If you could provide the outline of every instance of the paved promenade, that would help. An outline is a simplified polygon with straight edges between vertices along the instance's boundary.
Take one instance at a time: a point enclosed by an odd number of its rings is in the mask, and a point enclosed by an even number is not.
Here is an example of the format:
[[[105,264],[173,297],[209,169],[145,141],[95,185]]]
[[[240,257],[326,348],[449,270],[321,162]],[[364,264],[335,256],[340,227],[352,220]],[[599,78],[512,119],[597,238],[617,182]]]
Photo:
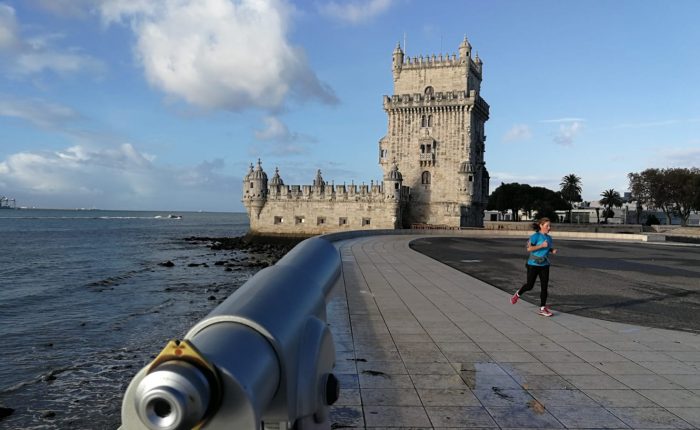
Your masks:
[[[537,316],[535,306],[526,302],[510,305],[510,295],[410,249],[407,243],[418,236],[373,236],[336,242],[342,256],[344,284],[338,287],[329,306],[329,320],[336,341],[337,357],[336,373],[341,381],[341,397],[331,410],[333,428],[470,428],[493,429],[539,428],[631,428],[635,429],[700,428],[700,335],[603,321],[559,313],[551,318]]]

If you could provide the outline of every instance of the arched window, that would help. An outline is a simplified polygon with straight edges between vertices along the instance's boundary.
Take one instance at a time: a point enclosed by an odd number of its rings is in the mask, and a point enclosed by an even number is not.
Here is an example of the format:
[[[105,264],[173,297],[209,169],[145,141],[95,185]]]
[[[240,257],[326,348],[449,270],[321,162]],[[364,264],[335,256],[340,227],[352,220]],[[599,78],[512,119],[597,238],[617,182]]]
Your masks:
[[[422,174],[421,179],[421,183],[427,185],[431,183],[431,175],[429,171],[424,171]]]
[[[427,125],[428,127],[432,127],[432,115],[429,115],[427,121]]]
[[[427,127],[427,123],[428,124],[426,115],[422,115],[421,118],[421,127]]]

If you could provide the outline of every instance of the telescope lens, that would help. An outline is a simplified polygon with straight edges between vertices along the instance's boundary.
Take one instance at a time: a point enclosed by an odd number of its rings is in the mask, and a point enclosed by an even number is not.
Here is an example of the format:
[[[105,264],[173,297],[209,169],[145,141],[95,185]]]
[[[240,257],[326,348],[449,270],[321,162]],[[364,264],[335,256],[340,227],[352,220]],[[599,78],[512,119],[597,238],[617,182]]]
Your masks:
[[[159,365],[156,369],[141,380],[134,397],[137,412],[142,423],[150,430],[189,430],[199,421],[203,418],[209,399],[209,389],[208,382],[198,369],[189,363],[172,360]]]
[[[166,429],[177,428],[177,426],[173,426],[177,418],[177,414],[173,410],[173,405],[167,400],[163,398],[157,397],[149,401],[146,406],[146,414],[148,419],[147,426],[152,429]]]
[[[167,418],[171,414],[172,410],[171,405],[166,401],[162,399],[155,399],[149,406],[158,417],[163,418]]]

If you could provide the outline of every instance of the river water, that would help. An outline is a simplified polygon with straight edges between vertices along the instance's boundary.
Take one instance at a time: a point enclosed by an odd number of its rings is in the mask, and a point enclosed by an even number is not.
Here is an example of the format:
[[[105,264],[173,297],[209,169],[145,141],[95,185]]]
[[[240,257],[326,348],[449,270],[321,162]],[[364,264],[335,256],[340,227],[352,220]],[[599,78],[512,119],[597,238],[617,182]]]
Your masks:
[[[0,420],[0,429],[116,429],[120,424],[120,399],[131,377],[165,346],[167,339],[183,337],[188,329],[259,270],[244,263],[249,256],[241,250],[212,251],[205,242],[185,241],[189,237],[230,237],[243,235],[248,229],[247,215],[239,213],[178,213],[182,218],[170,218],[167,212],[102,211],[96,210],[0,210],[0,407],[15,409],[11,415]],[[167,261],[175,264],[171,267],[160,264]]]

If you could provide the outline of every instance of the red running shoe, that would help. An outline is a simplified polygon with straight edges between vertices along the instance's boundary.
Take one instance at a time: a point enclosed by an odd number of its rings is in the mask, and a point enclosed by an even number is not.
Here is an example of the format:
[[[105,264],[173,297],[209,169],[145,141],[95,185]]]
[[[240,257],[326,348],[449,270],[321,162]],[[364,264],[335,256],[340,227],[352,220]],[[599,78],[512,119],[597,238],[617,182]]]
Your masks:
[[[516,304],[520,297],[517,291],[516,292],[513,296],[512,296],[510,300],[511,304]]]
[[[539,315],[549,317],[553,316],[553,314],[550,310],[548,306],[544,306],[542,307],[541,307],[538,313]]]

